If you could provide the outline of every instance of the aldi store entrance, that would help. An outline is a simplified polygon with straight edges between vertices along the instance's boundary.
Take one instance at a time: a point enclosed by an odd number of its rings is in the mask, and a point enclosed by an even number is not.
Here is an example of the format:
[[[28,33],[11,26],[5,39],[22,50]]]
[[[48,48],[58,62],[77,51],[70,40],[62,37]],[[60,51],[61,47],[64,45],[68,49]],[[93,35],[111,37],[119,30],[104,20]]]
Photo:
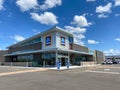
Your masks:
[[[61,66],[66,66],[66,58],[63,58],[62,56],[61,61]]]
[[[69,59],[68,56],[66,57],[59,57],[58,59],[61,65],[62,66],[66,66],[66,62],[67,63]]]

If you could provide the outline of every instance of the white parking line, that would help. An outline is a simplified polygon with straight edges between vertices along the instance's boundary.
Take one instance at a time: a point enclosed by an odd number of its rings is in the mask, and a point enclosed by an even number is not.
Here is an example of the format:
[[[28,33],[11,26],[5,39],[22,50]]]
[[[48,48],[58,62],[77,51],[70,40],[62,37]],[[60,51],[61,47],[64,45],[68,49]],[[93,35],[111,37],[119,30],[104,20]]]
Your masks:
[[[104,69],[104,71],[109,71],[111,69]]]
[[[110,67],[108,68],[113,68],[120,69],[120,67]]]
[[[120,72],[111,72],[99,71],[87,71],[87,72],[100,73],[111,74],[115,74],[119,75],[120,73]]]

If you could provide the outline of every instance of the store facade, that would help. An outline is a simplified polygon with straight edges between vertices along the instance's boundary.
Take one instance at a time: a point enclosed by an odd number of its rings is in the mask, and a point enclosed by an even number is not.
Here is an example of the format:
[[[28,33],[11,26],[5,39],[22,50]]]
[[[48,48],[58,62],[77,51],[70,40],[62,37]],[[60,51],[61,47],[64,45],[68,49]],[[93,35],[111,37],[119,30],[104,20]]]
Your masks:
[[[94,50],[91,54],[91,50],[87,47],[75,44],[74,41],[74,37],[71,33],[67,32],[64,30],[58,27],[54,27],[52,28],[34,36],[22,41],[12,45],[8,47],[8,54],[5,55],[5,58],[6,62],[31,62],[32,64],[32,66],[43,67],[56,67],[56,66],[58,62],[62,65],[60,66],[66,66],[66,63],[69,63],[69,65],[81,65],[81,62],[85,62],[89,61],[96,62],[94,52]]]

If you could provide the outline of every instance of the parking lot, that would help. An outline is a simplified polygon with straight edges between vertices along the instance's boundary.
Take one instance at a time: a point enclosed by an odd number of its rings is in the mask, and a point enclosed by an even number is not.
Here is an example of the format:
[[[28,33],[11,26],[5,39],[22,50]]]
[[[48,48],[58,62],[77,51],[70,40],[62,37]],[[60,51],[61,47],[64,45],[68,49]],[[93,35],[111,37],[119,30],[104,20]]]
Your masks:
[[[9,68],[2,67],[2,69],[0,69],[1,70],[3,70],[6,72],[2,72],[0,71],[0,74],[5,73],[11,73],[11,74],[4,75],[0,76],[0,90],[91,90],[120,90],[120,65],[105,65],[101,66],[87,67],[74,69],[57,71],[57,70],[35,69],[31,68],[32,69],[24,68],[10,68],[13,70],[12,72],[21,72],[16,74],[14,73],[12,74],[11,71],[7,70]],[[30,71],[31,70],[33,71]],[[25,72],[22,72],[23,71]]]

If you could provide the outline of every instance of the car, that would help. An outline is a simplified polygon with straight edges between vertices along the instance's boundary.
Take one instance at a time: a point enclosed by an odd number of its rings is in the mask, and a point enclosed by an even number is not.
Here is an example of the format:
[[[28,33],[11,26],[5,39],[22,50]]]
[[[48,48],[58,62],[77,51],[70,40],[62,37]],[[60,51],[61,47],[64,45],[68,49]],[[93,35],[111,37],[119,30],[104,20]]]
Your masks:
[[[105,65],[110,65],[114,63],[111,61],[104,61],[100,64]]]
[[[100,64],[105,65],[106,65],[106,62],[104,61]]]
[[[119,62],[115,60],[114,59],[113,64],[119,64]]]
[[[111,61],[108,61],[105,63],[110,65],[114,63]]]

